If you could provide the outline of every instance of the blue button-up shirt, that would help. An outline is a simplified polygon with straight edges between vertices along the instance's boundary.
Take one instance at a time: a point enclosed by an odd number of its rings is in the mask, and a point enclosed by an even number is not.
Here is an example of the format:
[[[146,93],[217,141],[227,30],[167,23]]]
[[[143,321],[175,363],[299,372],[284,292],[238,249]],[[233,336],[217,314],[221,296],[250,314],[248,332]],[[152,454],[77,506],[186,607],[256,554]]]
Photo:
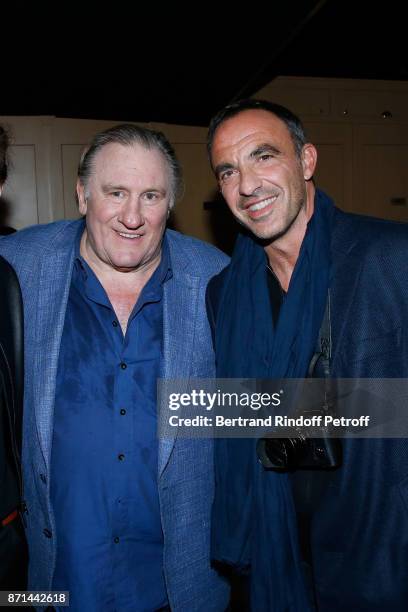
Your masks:
[[[93,611],[153,611],[167,604],[163,568],[163,541],[157,485],[158,445],[156,434],[156,382],[159,372],[162,343],[163,310],[162,305],[163,285],[171,276],[170,260],[166,239],[163,243],[161,262],[144,288],[130,316],[125,337],[104,289],[91,269],[80,255],[78,242],[59,358],[56,392],[51,470],[51,498],[56,519],[57,559],[52,589],[70,591],[71,603],[70,610]]]

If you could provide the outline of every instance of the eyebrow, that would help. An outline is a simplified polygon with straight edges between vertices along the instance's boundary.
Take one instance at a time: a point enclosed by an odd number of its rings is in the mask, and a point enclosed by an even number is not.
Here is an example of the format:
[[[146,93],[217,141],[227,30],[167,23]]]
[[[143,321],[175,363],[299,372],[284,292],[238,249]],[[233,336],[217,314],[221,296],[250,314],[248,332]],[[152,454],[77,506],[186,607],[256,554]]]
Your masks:
[[[250,158],[253,158],[268,152],[272,153],[275,155],[279,155],[282,153],[279,149],[272,145],[268,143],[263,143],[256,147],[250,154]]]
[[[217,178],[223,172],[230,169],[234,169],[235,166],[233,164],[229,163],[221,163],[215,167],[214,172]]]
[[[126,188],[117,184],[108,183],[102,185],[102,191],[105,193],[107,193],[111,191],[115,191],[126,190]]]
[[[129,191],[129,188],[123,185],[117,184],[107,183],[103,185],[102,186],[102,190],[104,193],[108,193],[111,191]],[[167,190],[163,187],[152,187],[143,190],[143,193],[150,192],[156,192],[160,193],[165,196],[167,194]]]

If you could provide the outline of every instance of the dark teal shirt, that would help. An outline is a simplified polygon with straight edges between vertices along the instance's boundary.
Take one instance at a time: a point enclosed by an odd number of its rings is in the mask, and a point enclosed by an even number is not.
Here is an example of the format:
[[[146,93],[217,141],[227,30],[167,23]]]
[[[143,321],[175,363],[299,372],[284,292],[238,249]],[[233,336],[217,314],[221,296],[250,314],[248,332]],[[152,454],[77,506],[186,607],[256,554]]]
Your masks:
[[[80,255],[78,242],[60,352],[56,391],[51,473],[51,497],[56,520],[57,560],[52,589],[70,591],[71,602],[70,609],[91,612],[136,611],[155,611],[167,603],[163,569],[163,541],[157,483],[158,455],[158,441],[156,437],[156,380],[159,375],[163,332],[163,285],[171,276],[169,252],[164,239],[161,262],[143,290],[130,316],[125,337],[104,289],[91,269]]]

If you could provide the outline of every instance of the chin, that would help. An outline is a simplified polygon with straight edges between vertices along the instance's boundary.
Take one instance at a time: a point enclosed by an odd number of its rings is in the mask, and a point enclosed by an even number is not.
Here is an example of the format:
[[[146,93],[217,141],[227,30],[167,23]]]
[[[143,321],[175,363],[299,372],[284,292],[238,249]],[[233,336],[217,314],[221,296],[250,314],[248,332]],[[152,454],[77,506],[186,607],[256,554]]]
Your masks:
[[[269,226],[265,223],[263,227],[261,222],[259,223],[252,223],[246,226],[250,229],[255,236],[262,239],[272,239],[280,233],[279,228]]]
[[[136,269],[142,265],[142,261],[128,260],[120,260],[116,261],[112,261],[112,264],[115,269],[121,271],[130,271]]]

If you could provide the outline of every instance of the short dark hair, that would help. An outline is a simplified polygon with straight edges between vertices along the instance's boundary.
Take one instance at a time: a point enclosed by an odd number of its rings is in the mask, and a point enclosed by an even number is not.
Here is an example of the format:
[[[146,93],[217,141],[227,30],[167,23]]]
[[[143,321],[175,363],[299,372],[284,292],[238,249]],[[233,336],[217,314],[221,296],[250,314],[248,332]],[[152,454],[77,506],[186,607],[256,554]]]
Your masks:
[[[216,130],[223,122],[246,110],[264,110],[273,114],[283,122],[288,129],[294,145],[297,155],[300,156],[303,146],[308,142],[302,122],[295,114],[285,107],[275,103],[263,100],[259,100],[250,98],[238,101],[225,107],[212,118],[208,129],[207,146],[208,154],[211,160],[212,146]]]
[[[9,136],[6,130],[0,124],[0,186],[3,185],[7,178],[8,172],[8,161],[7,152],[10,141],[9,140]]]
[[[131,146],[138,144],[147,149],[155,149],[162,153],[168,165],[171,176],[171,186],[172,190],[170,208],[174,205],[176,199],[181,195],[183,183],[181,166],[176,156],[174,149],[162,132],[131,124],[120,124],[96,134],[90,144],[82,155],[78,169],[78,177],[82,185],[86,188],[87,183],[92,173],[94,160],[98,152],[106,145],[115,143],[125,146]]]

